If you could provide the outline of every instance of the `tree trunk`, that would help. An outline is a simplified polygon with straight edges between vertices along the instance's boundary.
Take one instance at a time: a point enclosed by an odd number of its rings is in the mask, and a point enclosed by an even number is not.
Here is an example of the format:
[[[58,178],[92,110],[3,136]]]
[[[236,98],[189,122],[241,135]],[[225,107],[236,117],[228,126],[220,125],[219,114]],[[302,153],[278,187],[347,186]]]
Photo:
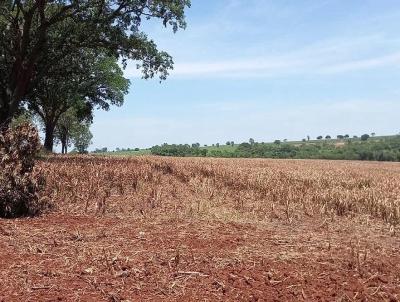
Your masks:
[[[61,132],[60,135],[60,139],[62,146],[62,154],[66,154],[67,152],[67,138],[66,131],[65,127],[62,126],[59,130]]]
[[[54,131],[55,125],[51,123],[47,123],[45,126],[45,139],[44,146],[47,151],[52,152],[53,152],[54,133]]]
[[[10,119],[6,110],[4,110],[1,106],[0,111],[0,128],[8,128],[9,122],[10,124]]]
[[[8,127],[12,120],[18,112],[21,100],[24,94],[19,92],[23,88],[15,89],[9,88],[5,89],[3,88],[0,92],[0,125],[4,127]]]
[[[62,143],[62,154],[67,154],[67,145],[65,141],[60,142]]]
[[[11,101],[6,92],[7,91],[1,91],[0,98],[0,127],[5,128],[7,128],[11,121],[11,118],[9,105]]]

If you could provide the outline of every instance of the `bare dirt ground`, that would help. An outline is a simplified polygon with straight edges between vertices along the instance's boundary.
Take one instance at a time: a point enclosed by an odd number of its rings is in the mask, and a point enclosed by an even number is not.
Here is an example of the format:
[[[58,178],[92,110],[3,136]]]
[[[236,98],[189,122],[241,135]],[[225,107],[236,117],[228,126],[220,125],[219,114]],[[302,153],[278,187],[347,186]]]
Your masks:
[[[222,160],[150,159],[131,162],[142,175],[134,191],[121,190],[112,192],[99,204],[100,194],[88,206],[82,201],[62,201],[61,193],[48,193],[59,205],[41,217],[30,219],[0,220],[0,301],[398,301],[400,297],[400,240],[394,221],[375,217],[369,208],[354,208],[355,200],[346,216],[341,211],[325,213],[326,203],[313,210],[300,206],[315,195],[327,199],[338,195],[328,179],[337,179],[338,186],[348,191],[345,196],[363,196],[363,202],[368,202],[368,196],[389,201],[397,192],[392,182],[399,174],[400,166],[395,164],[378,164],[312,161],[287,162],[279,161],[235,161],[234,170],[242,169],[233,179],[239,178],[240,185],[229,180],[230,192],[218,185],[218,173],[233,162]],[[260,176],[254,171],[249,174],[249,162],[258,171],[273,171],[269,183],[283,182],[281,190],[286,190],[301,173],[310,185],[306,199],[298,200],[299,193],[284,197],[293,202],[291,207],[276,199],[276,206],[270,207],[270,197],[262,195],[268,202],[266,216],[260,217],[259,212],[250,210],[260,203],[259,188],[251,186],[251,180]],[[99,175],[81,178],[82,187],[66,174],[74,164],[83,167],[73,159],[61,173],[64,186],[72,182],[78,193]],[[192,171],[205,168],[217,173],[200,178]],[[119,164],[126,166],[127,162],[115,159],[109,164],[114,168]],[[200,190],[200,184],[211,179],[214,184]],[[58,160],[47,165],[43,163],[48,174]],[[369,186],[352,186],[354,179]],[[114,179],[106,178],[110,183],[122,178],[120,173]],[[148,175],[144,176],[147,165],[152,165]],[[190,170],[190,178],[185,178],[183,172]],[[381,190],[382,183],[386,184],[386,195]],[[164,187],[161,193],[153,188]],[[318,171],[314,179],[311,171]],[[260,186],[265,182],[257,180]],[[160,177],[154,177],[160,171]],[[53,190],[57,185],[52,183]]]

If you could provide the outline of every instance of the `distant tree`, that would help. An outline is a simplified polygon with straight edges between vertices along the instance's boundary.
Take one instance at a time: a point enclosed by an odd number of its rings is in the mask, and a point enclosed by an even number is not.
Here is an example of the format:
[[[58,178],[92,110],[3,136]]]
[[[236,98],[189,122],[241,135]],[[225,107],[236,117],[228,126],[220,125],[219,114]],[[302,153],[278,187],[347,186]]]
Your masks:
[[[107,147],[103,147],[100,151],[100,152],[104,153],[108,152],[108,148]]]
[[[306,139],[304,138],[303,137],[302,142],[306,142]]]
[[[367,134],[363,134],[361,137],[362,142],[363,141],[367,141],[370,137],[371,136]]]
[[[116,150],[118,153],[120,150],[120,148],[117,147]]]
[[[372,132],[371,135],[371,137],[375,137],[376,133]]]
[[[358,137],[359,136],[355,135],[354,134],[353,139],[357,139]]]
[[[91,141],[93,137],[92,133],[90,131],[90,124],[88,123],[80,123],[75,128],[72,135],[72,141],[75,147],[78,151],[80,154],[87,153],[88,148],[92,142]]]
[[[227,146],[230,146],[231,144],[230,140],[229,142],[228,140],[226,143]]]
[[[141,150],[138,148],[134,148],[134,152],[135,150],[136,152]]]
[[[234,145],[234,141],[231,141],[230,144],[233,148]]]
[[[288,140],[286,139],[282,140],[286,143]]]
[[[341,140],[345,138],[344,137],[343,135],[337,135],[337,139]]]
[[[319,136],[318,135],[317,140],[320,140],[324,137],[320,136]]]
[[[205,144],[204,143],[204,147],[207,147],[209,145]]]
[[[344,138],[348,139],[350,136],[351,135],[348,134],[344,135]]]
[[[217,143],[214,145],[218,148],[221,146],[219,145],[221,144]]]
[[[86,117],[79,112],[79,108],[75,107],[70,108],[65,112],[61,114],[55,126],[54,133],[54,140],[56,144],[61,143],[62,150],[62,154],[66,154],[68,151],[68,147],[70,147],[72,143],[72,137],[75,132],[80,126],[81,122],[88,125],[91,123],[91,115],[87,115]]]
[[[256,141],[252,138],[250,138],[249,141],[250,145],[253,145],[255,142]]]
[[[325,138],[325,139],[330,140],[331,138],[330,134],[329,136],[328,134]]]
[[[276,140],[275,139],[274,144],[279,144],[277,145],[281,144],[281,141],[280,140]]]
[[[307,135],[307,141],[310,141],[310,137],[311,136]]]

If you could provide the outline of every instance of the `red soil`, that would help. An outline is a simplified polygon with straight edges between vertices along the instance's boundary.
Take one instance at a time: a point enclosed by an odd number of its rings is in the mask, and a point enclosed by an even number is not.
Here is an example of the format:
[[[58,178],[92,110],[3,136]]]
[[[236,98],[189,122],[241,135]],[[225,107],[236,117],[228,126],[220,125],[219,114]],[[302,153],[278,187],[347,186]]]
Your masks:
[[[66,157],[40,163],[47,176],[46,197],[56,203],[51,213],[32,219],[0,220],[0,301],[308,301],[398,301],[400,297],[400,239],[396,228],[399,222],[400,164],[314,161],[232,160],[147,158],[121,159]]]
[[[151,221],[122,218],[101,218],[61,215],[50,215],[34,219],[4,220],[0,222],[0,284],[0,301],[219,301],[397,301],[400,296],[400,261],[399,238],[376,225],[368,227],[352,223],[345,219],[337,220],[331,225],[330,221],[305,221],[289,224],[279,222],[261,223],[227,223],[197,220],[182,221],[170,220],[159,220]]]

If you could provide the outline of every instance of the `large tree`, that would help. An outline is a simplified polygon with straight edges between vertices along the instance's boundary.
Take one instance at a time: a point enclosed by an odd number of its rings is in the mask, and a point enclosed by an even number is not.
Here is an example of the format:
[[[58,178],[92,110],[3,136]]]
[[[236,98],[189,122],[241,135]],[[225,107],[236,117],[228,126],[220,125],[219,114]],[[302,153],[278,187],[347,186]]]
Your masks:
[[[171,57],[166,53],[158,50],[155,43],[142,32],[141,27],[143,19],[161,19],[164,26],[170,25],[175,32],[179,27],[185,28],[184,13],[185,8],[190,6],[190,0],[60,0],[56,1],[48,0],[2,0],[0,6],[0,124],[7,125],[20,107],[24,98],[46,74],[46,70],[42,68],[40,64],[58,65],[59,61],[71,52],[78,53],[87,49],[102,53],[107,50],[109,56],[113,56],[125,63],[128,58],[137,61],[142,70],[144,78],[153,77],[156,73],[160,74],[161,79],[165,79],[173,63]],[[48,56],[55,49],[59,50],[56,56]]]
[[[46,150],[52,152],[53,148],[54,135],[54,131],[60,117],[64,113],[70,108],[75,107],[79,119],[88,118],[91,120],[93,108],[97,107],[108,110],[110,105],[122,105],[124,99],[124,95],[128,92],[129,81],[123,77],[123,73],[115,58],[102,55],[95,55],[91,52],[86,51],[77,56],[73,53],[69,55],[58,63],[56,70],[54,71],[52,66],[48,66],[47,73],[38,80],[35,86],[25,99],[29,109],[39,116],[44,125],[45,139],[44,146]],[[62,67],[63,72],[58,72],[58,67]]]

